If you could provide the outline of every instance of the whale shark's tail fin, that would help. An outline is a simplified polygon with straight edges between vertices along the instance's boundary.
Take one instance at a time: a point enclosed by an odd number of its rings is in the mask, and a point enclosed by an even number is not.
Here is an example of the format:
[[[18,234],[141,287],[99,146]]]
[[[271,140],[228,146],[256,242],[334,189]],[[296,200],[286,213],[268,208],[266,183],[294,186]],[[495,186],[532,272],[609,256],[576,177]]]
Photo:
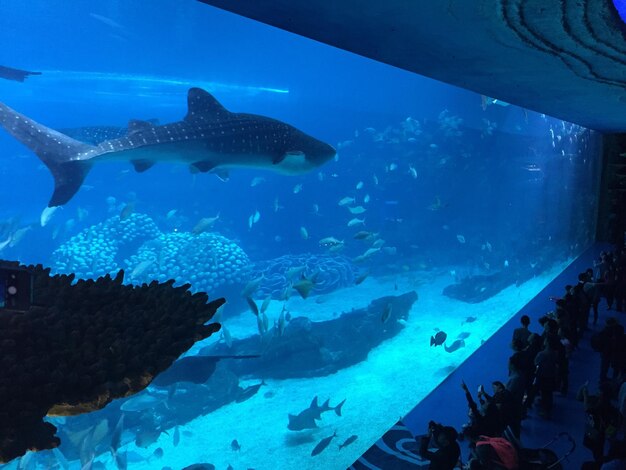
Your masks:
[[[4,104],[0,102],[0,125],[18,140],[32,150],[51,171],[55,185],[54,192],[48,204],[49,207],[59,206],[68,202],[82,185],[84,179],[91,167],[90,158],[98,154],[97,148],[73,139],[59,132],[42,125],[10,108]]]

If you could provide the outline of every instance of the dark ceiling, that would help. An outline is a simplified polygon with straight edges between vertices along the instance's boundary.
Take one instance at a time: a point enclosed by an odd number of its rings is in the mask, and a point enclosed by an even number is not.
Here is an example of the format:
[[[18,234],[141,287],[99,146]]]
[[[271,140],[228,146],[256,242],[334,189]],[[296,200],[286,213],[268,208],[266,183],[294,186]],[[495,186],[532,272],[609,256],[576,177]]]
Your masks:
[[[205,3],[407,70],[591,128],[607,132],[626,132],[626,29],[610,0],[199,0]]]

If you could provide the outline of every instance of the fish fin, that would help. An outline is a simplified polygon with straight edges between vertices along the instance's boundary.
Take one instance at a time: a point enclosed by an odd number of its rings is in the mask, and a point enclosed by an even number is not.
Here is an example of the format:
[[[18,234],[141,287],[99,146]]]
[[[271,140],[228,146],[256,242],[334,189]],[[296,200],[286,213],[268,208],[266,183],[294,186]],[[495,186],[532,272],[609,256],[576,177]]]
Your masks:
[[[430,346],[432,347],[435,343],[436,342],[434,337],[432,335],[430,341]]]
[[[200,88],[190,88],[188,92],[188,112],[184,119],[185,121],[206,120],[215,120],[230,113],[216,98],[206,91]]]
[[[283,153],[283,154],[278,155],[272,160],[272,164],[276,165],[282,163],[280,162],[284,161],[287,156],[287,153]]]
[[[71,138],[61,133],[36,122],[5,105],[0,102],[0,124],[14,137],[32,150],[48,168],[52,174],[55,186],[53,194],[48,204],[49,207],[59,206],[68,202],[80,188],[91,166],[88,160],[92,157],[98,155],[97,148]]]
[[[222,170],[217,170],[214,172],[217,177],[222,181],[225,182],[229,181],[230,177],[229,178],[229,173],[227,170],[221,169]]]
[[[310,408],[317,408],[319,407],[318,402],[318,398],[319,397],[315,396],[311,403]]]
[[[143,172],[151,168],[155,163],[155,162],[150,160],[144,159],[139,159],[135,160],[132,160],[131,162],[136,172]]]
[[[128,128],[128,134],[129,136],[139,132],[147,130],[152,128],[155,126],[151,122],[140,120],[134,120],[134,119],[129,121]]]
[[[345,398],[344,400],[337,405],[334,409],[335,409],[335,414],[336,412],[337,416],[342,416],[341,411],[342,407],[344,404],[346,400]]]
[[[204,160],[206,161],[201,161],[195,162],[190,165],[190,168],[192,172],[200,172],[205,173],[210,171],[214,169],[215,168],[215,164],[209,161]]]

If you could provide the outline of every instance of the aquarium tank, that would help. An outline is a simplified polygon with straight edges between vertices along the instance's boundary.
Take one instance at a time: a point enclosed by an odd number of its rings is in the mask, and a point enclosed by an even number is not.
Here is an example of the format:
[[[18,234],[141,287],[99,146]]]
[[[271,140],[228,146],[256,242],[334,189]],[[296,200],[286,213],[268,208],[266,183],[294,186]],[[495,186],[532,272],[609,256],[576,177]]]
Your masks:
[[[2,468],[263,469],[346,468],[429,393],[594,241],[600,166],[598,134],[580,126],[394,68],[192,1],[159,0],[155,2],[32,0],[2,3],[0,21],[0,147],[1,151],[0,258],[28,265],[41,264],[76,285],[108,275],[129,286],[184,286],[190,293],[207,292],[209,300],[226,299],[208,322],[222,325],[205,339],[193,338],[170,362],[178,360],[144,384],[88,413],[47,413],[61,444],[6,460]],[[150,334],[155,345],[171,331],[137,329],[136,315],[151,315],[137,306],[124,311],[134,337]],[[78,329],[77,360],[89,345]]]

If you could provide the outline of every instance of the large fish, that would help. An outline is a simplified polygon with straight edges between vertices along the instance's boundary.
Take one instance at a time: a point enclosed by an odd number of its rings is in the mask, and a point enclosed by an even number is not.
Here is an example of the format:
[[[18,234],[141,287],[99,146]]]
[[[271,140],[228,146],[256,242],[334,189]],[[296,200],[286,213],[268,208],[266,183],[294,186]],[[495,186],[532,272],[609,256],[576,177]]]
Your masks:
[[[330,407],[328,399],[322,406],[319,406],[317,396],[315,396],[309,407],[301,412],[297,415],[288,414],[288,429],[294,431],[298,431],[306,429],[313,429],[318,427],[316,421],[321,420],[321,414],[327,411],[334,410],[337,416],[341,416],[341,409],[346,400],[345,399],[335,407]]]
[[[151,384],[158,387],[168,387],[180,382],[189,382],[197,384],[204,384],[215,371],[219,360],[224,359],[240,359],[257,358],[261,356],[257,355],[223,355],[221,356],[188,356],[178,360],[172,364],[169,368],[155,377]]]
[[[131,120],[126,136],[92,145],[81,142],[40,124],[0,102],[0,124],[17,139],[34,151],[51,172],[55,182],[55,189],[47,206],[52,207],[66,204],[79,189],[93,164],[104,161],[130,161],[138,172],[145,171],[157,162],[167,161],[188,164],[193,171],[214,172],[223,177],[228,169],[240,167],[260,168],[292,175],[305,173],[334,158],[336,152],[333,147],[308,135],[292,126],[281,121],[258,115],[229,112],[211,94],[199,88],[191,88],[188,93],[188,111],[184,120],[160,126],[146,121]]]

